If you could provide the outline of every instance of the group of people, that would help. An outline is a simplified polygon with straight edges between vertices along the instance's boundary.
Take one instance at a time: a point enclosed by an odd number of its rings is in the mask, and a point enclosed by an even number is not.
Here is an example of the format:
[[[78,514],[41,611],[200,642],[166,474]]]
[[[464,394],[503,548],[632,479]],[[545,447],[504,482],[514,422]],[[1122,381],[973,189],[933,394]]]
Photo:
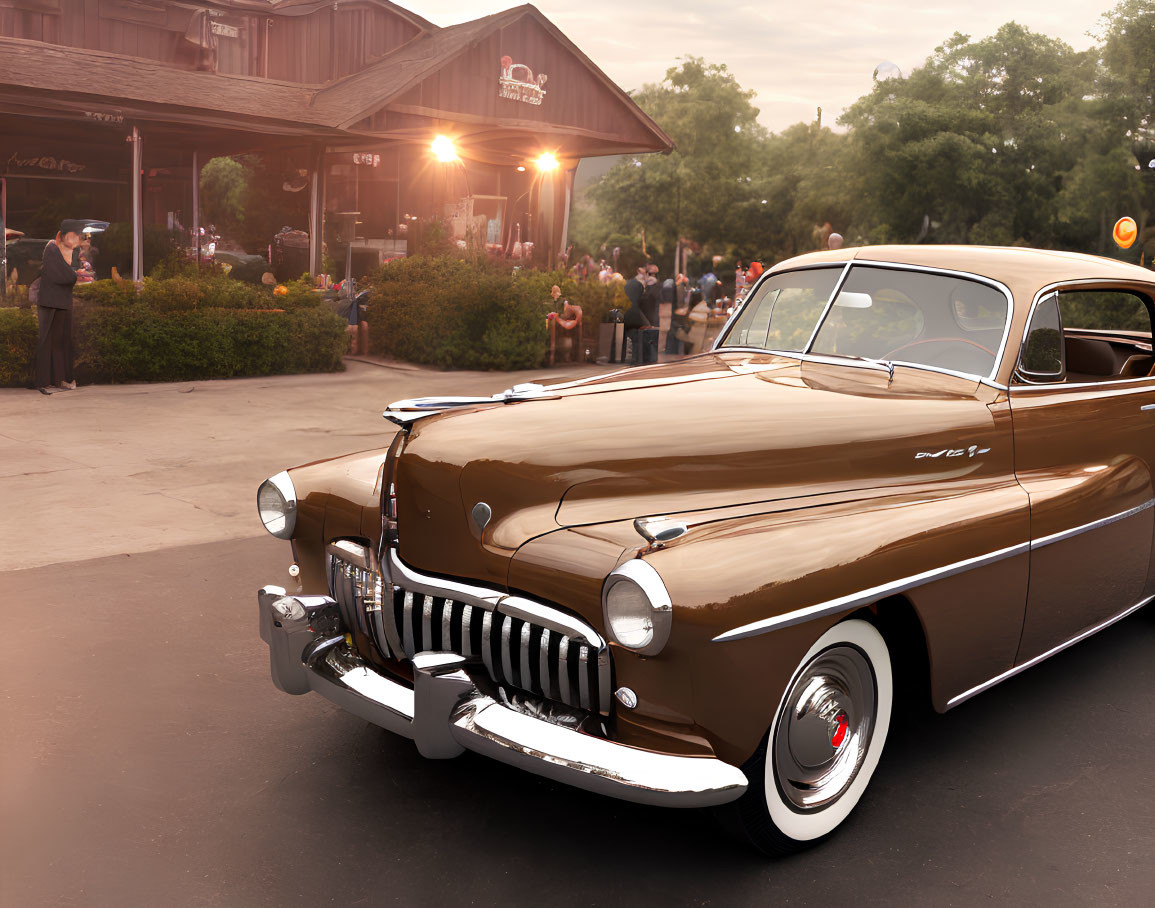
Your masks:
[[[694,331],[696,323],[706,324],[710,318],[728,312],[734,303],[741,299],[763,272],[760,262],[753,262],[747,270],[739,261],[735,274],[735,292],[731,299],[714,267],[710,267],[696,282],[681,273],[661,281],[659,267],[652,263],[638,268],[636,275],[624,283],[624,291],[631,304],[623,319],[626,331],[656,329],[660,327],[660,308],[663,303],[671,305],[670,326],[666,336],[665,353],[675,355],[687,355],[695,352],[705,341],[705,330],[699,338]],[[634,361],[640,361],[636,343]]]
[[[35,302],[38,310],[39,334],[36,361],[36,387],[44,395],[77,388],[73,371],[72,317],[73,303],[73,290],[76,284],[94,280],[90,255],[82,256],[82,249],[92,241],[86,232],[87,220],[63,220],[55,238],[45,246],[41,273],[30,289],[30,301]]]

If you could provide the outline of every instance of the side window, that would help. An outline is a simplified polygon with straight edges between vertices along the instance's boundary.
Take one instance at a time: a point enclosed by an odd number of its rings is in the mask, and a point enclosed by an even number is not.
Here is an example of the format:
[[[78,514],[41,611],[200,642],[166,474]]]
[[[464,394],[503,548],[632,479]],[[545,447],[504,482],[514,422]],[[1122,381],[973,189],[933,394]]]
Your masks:
[[[1058,300],[1064,337],[1064,361],[1068,381],[1090,382],[1109,381],[1150,375],[1155,365],[1155,355],[1151,350],[1152,322],[1147,301],[1132,291],[1103,289],[1059,291]]]
[[[1059,293],[1059,304],[1063,326],[1066,331],[1106,332],[1127,335],[1143,334],[1148,341],[1152,332],[1151,316],[1144,301],[1133,293],[1115,290],[1095,291],[1067,291]]]
[[[1064,374],[1062,336],[1062,325],[1057,297],[1053,294],[1037,304],[1032,316],[1020,355],[1018,373],[1026,382],[1044,382],[1061,380]]]

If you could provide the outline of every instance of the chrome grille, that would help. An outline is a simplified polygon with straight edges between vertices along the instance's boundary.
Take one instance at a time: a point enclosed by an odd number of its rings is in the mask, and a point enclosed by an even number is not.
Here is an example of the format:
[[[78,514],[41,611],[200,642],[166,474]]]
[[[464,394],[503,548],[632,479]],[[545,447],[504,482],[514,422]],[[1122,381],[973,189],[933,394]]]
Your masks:
[[[410,659],[422,651],[456,652],[482,664],[494,682],[583,709],[609,714],[611,703],[612,670],[609,651],[599,634],[579,619],[548,605],[493,590],[420,575],[403,565],[392,550],[387,552],[389,583],[377,572],[360,569],[330,554],[330,589],[348,622],[362,629],[389,658]]]

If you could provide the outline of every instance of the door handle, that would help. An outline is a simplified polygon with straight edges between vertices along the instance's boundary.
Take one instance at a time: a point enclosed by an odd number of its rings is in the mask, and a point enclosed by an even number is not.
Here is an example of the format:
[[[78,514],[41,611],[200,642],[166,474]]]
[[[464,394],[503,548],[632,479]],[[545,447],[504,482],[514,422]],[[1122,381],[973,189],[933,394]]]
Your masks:
[[[1140,407],[1141,411],[1150,411],[1155,410],[1155,403],[1151,404],[1147,404]]]

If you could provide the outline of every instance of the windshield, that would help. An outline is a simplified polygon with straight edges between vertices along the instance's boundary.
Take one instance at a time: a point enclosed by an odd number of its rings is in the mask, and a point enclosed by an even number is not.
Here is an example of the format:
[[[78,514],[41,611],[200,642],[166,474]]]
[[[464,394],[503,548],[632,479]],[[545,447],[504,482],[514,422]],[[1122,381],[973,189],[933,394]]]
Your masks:
[[[828,310],[826,304],[843,269],[825,269],[777,274],[760,286],[718,347],[753,346],[765,349],[850,357],[929,366],[986,377],[994,368],[1010,311],[1006,296],[991,286],[969,279],[943,274],[855,265]],[[806,347],[817,326],[813,343]]]
[[[843,270],[838,267],[789,272],[773,276],[759,285],[719,346],[749,346],[772,350],[803,352]]]

